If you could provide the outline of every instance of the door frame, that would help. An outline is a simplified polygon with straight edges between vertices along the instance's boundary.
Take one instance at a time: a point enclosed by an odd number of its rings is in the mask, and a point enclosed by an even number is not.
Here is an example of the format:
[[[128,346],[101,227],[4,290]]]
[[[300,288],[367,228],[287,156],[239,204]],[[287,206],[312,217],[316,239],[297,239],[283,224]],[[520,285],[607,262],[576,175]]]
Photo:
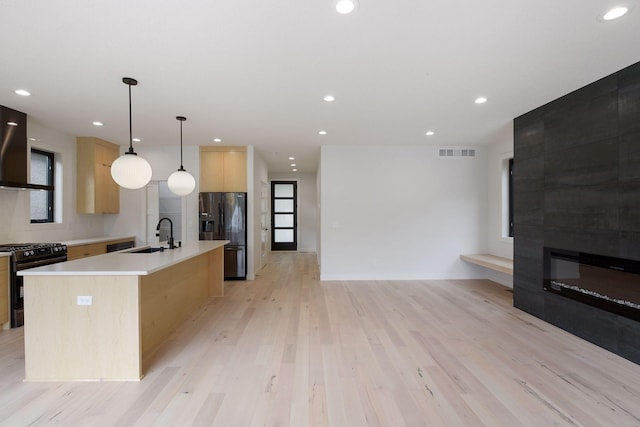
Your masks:
[[[270,236],[269,229],[271,225],[270,220],[270,203],[269,182],[265,180],[261,180],[260,185],[260,254],[259,267],[255,270],[258,271],[264,267],[267,263],[268,253],[270,249]]]

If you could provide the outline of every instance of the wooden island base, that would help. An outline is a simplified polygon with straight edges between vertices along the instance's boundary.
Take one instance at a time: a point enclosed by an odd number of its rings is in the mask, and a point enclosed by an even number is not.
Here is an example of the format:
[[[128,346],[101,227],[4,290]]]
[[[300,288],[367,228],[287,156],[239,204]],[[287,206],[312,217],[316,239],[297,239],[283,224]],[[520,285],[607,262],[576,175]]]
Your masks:
[[[27,381],[138,381],[144,376],[145,362],[157,350],[172,331],[211,296],[223,296],[223,245],[146,275],[105,275],[99,274],[31,275],[25,276],[25,376]],[[156,254],[119,254],[126,257],[148,257]],[[92,305],[81,305],[90,297]]]

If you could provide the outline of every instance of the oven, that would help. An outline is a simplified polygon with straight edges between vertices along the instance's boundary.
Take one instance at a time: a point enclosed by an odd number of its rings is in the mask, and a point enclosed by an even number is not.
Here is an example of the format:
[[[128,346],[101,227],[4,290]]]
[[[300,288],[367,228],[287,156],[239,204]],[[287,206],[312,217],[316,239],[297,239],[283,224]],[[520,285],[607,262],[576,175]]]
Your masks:
[[[40,243],[36,244],[31,243],[27,244],[10,244],[0,245],[0,252],[7,252],[11,253],[9,267],[9,291],[11,322],[11,327],[18,327],[24,325],[23,284],[23,277],[16,274],[20,271],[31,268],[62,262],[67,260],[67,249],[66,245],[58,243]]]

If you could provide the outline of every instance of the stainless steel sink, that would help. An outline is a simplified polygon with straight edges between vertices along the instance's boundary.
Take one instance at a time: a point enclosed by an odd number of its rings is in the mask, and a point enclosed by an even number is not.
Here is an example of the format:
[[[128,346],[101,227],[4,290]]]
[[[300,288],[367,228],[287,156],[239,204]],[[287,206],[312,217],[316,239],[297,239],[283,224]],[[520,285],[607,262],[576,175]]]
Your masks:
[[[135,250],[129,251],[125,253],[132,253],[130,254],[139,253],[146,253],[161,252],[165,250],[165,248],[163,247],[146,247],[146,248]]]

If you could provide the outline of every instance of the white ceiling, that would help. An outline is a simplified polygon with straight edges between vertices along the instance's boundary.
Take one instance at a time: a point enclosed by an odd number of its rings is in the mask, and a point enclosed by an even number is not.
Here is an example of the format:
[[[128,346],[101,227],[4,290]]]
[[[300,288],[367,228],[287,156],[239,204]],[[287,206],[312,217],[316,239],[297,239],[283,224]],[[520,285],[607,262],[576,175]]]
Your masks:
[[[338,15],[333,8],[334,0],[194,0],[182,2],[158,0],[0,0],[0,104],[25,112],[48,125],[74,135],[94,135],[124,145],[128,144],[128,93],[122,77],[135,77],[140,85],[133,87],[133,134],[143,140],[135,149],[143,157],[145,144],[179,144],[179,114],[188,117],[184,125],[184,145],[214,145],[213,138],[223,138],[222,145],[253,145],[263,154],[273,172],[290,171],[288,156],[295,156],[301,172],[316,171],[320,145],[367,144],[429,144],[441,146],[487,144],[506,135],[512,118],[640,60],[640,0],[623,1],[633,10],[618,21],[604,22],[599,18],[616,1],[576,0],[361,0],[356,14]],[[13,94],[18,87],[31,91],[30,98]],[[480,94],[490,100],[482,106],[473,103]],[[337,98],[332,104],[322,100],[329,92]],[[101,129],[91,125],[95,119],[105,123]],[[424,136],[432,128],[435,136]]]

